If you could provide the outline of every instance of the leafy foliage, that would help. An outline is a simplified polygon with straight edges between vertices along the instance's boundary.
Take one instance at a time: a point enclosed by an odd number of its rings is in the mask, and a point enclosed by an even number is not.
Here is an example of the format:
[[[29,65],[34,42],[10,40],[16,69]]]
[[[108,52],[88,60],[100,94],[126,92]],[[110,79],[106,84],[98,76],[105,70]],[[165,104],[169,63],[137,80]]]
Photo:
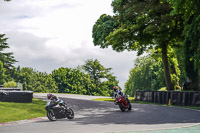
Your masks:
[[[134,68],[130,70],[129,77],[128,81],[125,84],[125,93],[130,94],[128,95],[134,96],[135,91],[138,90],[157,90],[162,87],[165,86],[166,86],[165,83],[164,79],[162,63],[161,58],[155,57],[155,55],[149,54],[149,55],[137,58],[134,63],[135,65],[135,67]],[[154,58],[151,57],[154,56]]]
[[[114,31],[115,28],[117,28],[118,24],[111,16],[104,14],[102,14],[93,27],[93,32],[92,37],[96,39],[93,40],[95,46],[96,45],[100,45],[101,48],[106,48],[108,47],[106,38],[110,33]]]
[[[4,83],[4,87],[6,88],[17,87],[17,83],[15,81],[12,81]]]
[[[95,86],[95,89],[97,93],[97,95],[103,95],[108,96],[112,95],[113,91],[114,90],[112,90],[115,85],[118,85],[118,81],[116,81],[116,77],[111,74],[113,73],[109,72],[113,69],[109,68],[106,68],[102,65],[100,63],[97,59],[94,60],[90,59],[84,62],[86,63],[82,66],[82,67],[84,71],[90,75],[90,78],[92,82]]]
[[[5,68],[3,68],[3,64],[0,60],[0,84],[3,84],[5,81],[5,73],[4,75],[5,71]]]
[[[92,94],[93,86],[90,80],[89,75],[85,74],[86,73],[81,72],[81,70],[77,68],[78,69],[64,68],[59,68],[58,70],[54,70],[51,75],[53,76],[51,77],[55,80],[57,87],[58,85],[58,92],[66,93],[79,94],[86,94],[90,95]]]
[[[172,14],[182,15],[184,20],[184,27],[183,25],[184,30],[183,34],[185,39],[183,43],[184,43],[185,59],[185,69],[188,81],[192,83],[191,89],[196,90],[200,87],[199,84],[199,75],[200,59],[199,61],[200,55],[200,24],[199,26],[200,18],[200,1],[196,0],[178,0],[180,1],[172,0],[167,0],[173,5],[174,9],[172,12]]]
[[[5,49],[9,48],[7,41],[6,43],[7,39],[8,38],[3,37],[6,35],[4,34],[0,34],[0,59],[3,64],[3,67],[7,69],[9,69],[13,68],[13,64],[16,62],[17,62],[14,58],[13,53],[11,52],[7,52],[7,53],[2,51],[6,50]]]
[[[3,65],[3,68],[2,66],[1,70],[4,74],[2,75],[5,75],[1,78],[5,80],[5,81],[9,81],[11,76],[12,71],[13,73],[12,69],[14,68],[13,64],[17,62],[14,58],[13,53],[11,52],[2,52],[9,48],[9,46],[7,42],[7,38],[5,38],[5,34],[0,34],[0,60]]]
[[[57,92],[57,86],[55,85],[55,81],[53,80],[51,76],[46,73],[39,72],[35,70],[34,70],[31,68],[25,67],[21,69],[22,68],[18,67],[16,76],[17,75],[15,79],[18,83],[19,82],[23,84],[23,89],[26,90],[31,90],[35,92]]]
[[[86,61],[85,60],[85,65],[83,65],[82,69],[83,67],[83,71],[84,70],[90,75],[90,79],[92,80],[95,85],[96,83],[96,87],[98,87],[98,84],[101,82],[100,79],[105,78],[106,78],[106,77],[108,73],[111,69],[112,68],[104,68],[96,58],[94,61],[91,59]]]
[[[154,48],[162,53],[162,58],[164,70],[165,80],[167,87],[169,90],[173,89],[174,84],[172,82],[168,59],[168,51],[169,47],[175,45],[181,38],[181,34],[183,29],[181,28],[183,23],[180,16],[176,15],[171,16],[170,13],[173,9],[169,3],[163,0],[154,0],[148,1],[134,0],[130,1],[126,0],[115,0],[112,2],[113,12],[116,14],[112,16],[101,15],[93,27],[93,39],[94,45],[99,45],[103,48],[107,48],[110,44],[114,50],[119,51],[129,50],[133,50],[137,51],[139,55],[150,49]],[[102,34],[101,38],[100,36],[94,36],[97,34]]]

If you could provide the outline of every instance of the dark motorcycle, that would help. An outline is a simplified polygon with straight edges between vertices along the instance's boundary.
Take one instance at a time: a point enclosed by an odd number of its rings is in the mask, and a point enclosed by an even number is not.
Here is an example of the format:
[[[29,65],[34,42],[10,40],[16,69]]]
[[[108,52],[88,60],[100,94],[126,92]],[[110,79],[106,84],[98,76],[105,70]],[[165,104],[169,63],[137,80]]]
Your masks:
[[[129,98],[125,98],[121,96],[120,96],[115,100],[117,101],[115,101],[117,105],[119,105],[120,110],[123,112],[127,109],[130,111],[132,108],[131,104],[128,99]]]
[[[49,101],[46,106],[45,108],[47,112],[47,116],[49,120],[53,121],[57,121],[55,120],[64,118],[73,119],[74,117],[74,113],[72,109],[67,107],[67,104],[65,103],[60,103],[56,105],[55,102],[51,101]]]

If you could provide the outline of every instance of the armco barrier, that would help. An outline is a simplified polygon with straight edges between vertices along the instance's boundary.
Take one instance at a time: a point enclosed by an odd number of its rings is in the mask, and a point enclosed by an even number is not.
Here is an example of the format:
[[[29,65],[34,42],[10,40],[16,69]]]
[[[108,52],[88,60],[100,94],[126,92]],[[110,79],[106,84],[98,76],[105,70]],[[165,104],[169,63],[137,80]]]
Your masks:
[[[175,91],[136,91],[135,96],[135,100],[137,101],[141,101],[157,103],[162,104],[169,104],[169,100],[171,105],[188,106],[200,106],[200,92],[193,92]]]
[[[143,92],[139,91],[136,93],[136,94],[135,98],[139,101],[143,101]]]
[[[154,103],[160,103],[160,93],[158,92],[154,92]]]
[[[162,102],[160,103],[164,104],[167,104],[168,102],[167,92],[162,92]]]
[[[171,105],[179,105],[178,93],[176,92],[172,92],[169,94],[171,94],[170,98],[171,102]]]
[[[200,106],[200,94],[196,92],[193,93],[192,106]]]
[[[152,102],[152,97],[153,97],[152,93],[154,92],[144,92],[143,97],[142,96],[143,101],[148,102]]]
[[[28,103],[32,102],[33,95],[33,91],[0,91],[0,101],[5,102],[11,102],[24,103]]]

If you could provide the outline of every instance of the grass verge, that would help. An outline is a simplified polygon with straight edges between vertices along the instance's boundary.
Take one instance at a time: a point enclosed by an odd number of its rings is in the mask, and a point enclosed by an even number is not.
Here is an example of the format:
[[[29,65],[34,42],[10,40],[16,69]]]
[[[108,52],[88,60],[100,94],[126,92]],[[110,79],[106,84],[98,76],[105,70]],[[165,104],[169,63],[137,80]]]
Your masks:
[[[5,102],[0,102],[0,123],[4,123],[6,122],[22,120],[34,118],[38,117],[42,117],[46,115],[46,112],[44,108],[46,104],[47,103],[38,99],[33,98],[33,102],[31,103],[23,103]]]
[[[98,99],[93,99],[91,100],[99,101],[103,101],[114,102],[114,99],[112,98],[96,98]],[[131,101],[134,100],[134,97],[129,97],[127,98]]]
[[[129,97],[129,99],[131,103],[146,104],[160,105],[163,106],[169,106],[165,104],[152,103],[150,102],[137,101],[134,101],[134,97]],[[170,105],[172,107],[178,107],[192,109],[200,110],[200,107],[188,106],[184,106]],[[100,98],[96,99],[92,99],[92,100],[99,101],[103,101],[114,102],[114,99],[112,98]]]

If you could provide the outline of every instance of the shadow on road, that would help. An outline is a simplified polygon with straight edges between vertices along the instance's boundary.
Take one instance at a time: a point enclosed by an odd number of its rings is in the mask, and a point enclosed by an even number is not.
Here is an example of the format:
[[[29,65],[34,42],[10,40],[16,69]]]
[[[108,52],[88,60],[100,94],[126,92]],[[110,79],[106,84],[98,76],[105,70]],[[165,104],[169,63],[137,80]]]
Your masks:
[[[155,124],[166,124],[187,123],[200,123],[200,111],[191,110],[187,109],[170,107],[165,106],[161,106],[146,104],[132,104],[132,111],[121,112],[118,106],[111,102],[104,102],[98,101],[84,100],[76,99],[60,98],[62,99],[66,102],[67,102],[69,107],[70,107],[74,110],[75,114],[75,118],[73,120],[63,119],[58,121],[62,122],[71,121],[76,123],[85,125],[90,124],[100,124],[104,125],[111,124],[150,124],[148,125]],[[48,120],[46,121],[42,121],[44,122],[48,122]]]

